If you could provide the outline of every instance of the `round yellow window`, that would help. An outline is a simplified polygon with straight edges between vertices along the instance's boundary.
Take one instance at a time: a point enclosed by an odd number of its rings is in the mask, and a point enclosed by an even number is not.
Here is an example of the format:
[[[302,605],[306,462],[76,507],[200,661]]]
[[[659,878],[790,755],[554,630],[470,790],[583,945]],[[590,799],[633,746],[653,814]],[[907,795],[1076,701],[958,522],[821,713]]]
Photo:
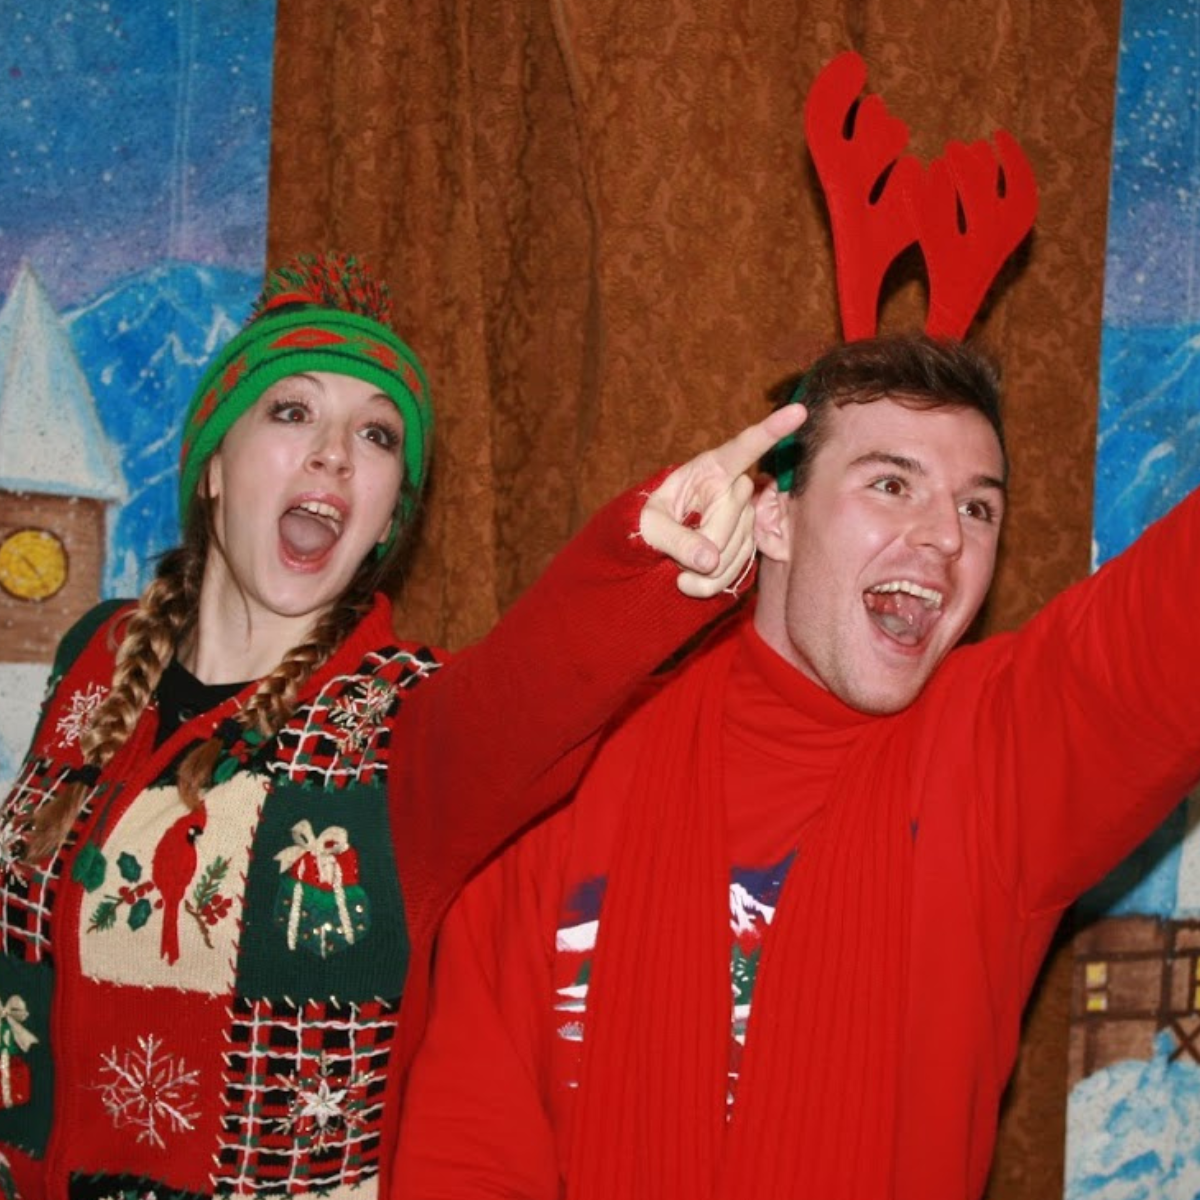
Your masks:
[[[14,597],[34,601],[47,599],[59,591],[65,582],[67,574],[67,556],[61,540],[49,531],[38,529],[23,529],[10,534],[0,542],[0,587]]]

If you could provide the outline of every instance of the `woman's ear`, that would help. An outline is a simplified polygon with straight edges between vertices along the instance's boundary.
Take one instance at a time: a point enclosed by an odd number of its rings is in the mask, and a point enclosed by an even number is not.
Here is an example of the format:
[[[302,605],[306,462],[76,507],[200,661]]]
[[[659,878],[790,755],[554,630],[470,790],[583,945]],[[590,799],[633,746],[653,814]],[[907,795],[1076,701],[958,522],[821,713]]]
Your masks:
[[[376,544],[377,550],[381,551],[393,540],[395,535],[398,531],[400,517],[398,512],[394,512],[392,516],[377,540]]]
[[[755,539],[758,550],[765,558],[780,562],[786,561],[790,555],[791,530],[790,511],[791,496],[787,493],[781,493],[776,483],[771,481],[756,497],[754,527]]]
[[[221,458],[219,447],[209,458],[204,467],[198,492],[202,496],[211,500],[219,497],[221,484]]]

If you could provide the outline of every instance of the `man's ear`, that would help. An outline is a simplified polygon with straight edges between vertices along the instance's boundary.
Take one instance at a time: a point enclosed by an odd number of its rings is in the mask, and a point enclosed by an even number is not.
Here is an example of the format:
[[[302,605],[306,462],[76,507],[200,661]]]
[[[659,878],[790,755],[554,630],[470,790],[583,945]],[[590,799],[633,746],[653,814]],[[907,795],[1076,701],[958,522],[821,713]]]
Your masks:
[[[770,561],[786,562],[790,555],[791,528],[790,513],[790,495],[780,492],[776,483],[772,482],[759,493],[755,500],[754,530],[756,545],[760,553]]]

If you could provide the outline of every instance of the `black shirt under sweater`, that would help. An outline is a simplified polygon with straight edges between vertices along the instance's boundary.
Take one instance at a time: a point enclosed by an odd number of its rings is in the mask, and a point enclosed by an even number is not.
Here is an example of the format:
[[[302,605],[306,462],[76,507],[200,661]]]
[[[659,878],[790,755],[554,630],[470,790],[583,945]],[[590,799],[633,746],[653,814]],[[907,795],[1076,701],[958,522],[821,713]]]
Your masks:
[[[159,713],[159,722],[155,742],[156,749],[161,744],[184,723],[209,710],[242,690],[247,683],[205,684],[179,663],[178,659],[172,659],[163,672],[155,692]]]

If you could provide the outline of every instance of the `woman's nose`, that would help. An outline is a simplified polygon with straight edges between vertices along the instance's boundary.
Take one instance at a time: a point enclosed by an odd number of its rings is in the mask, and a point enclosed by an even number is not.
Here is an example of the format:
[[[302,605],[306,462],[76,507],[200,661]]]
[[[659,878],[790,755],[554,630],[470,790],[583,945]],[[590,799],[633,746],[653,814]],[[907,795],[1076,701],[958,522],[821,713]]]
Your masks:
[[[337,429],[324,430],[309,454],[309,462],[311,466],[330,470],[340,475],[350,474],[353,470],[353,460],[348,432]]]

